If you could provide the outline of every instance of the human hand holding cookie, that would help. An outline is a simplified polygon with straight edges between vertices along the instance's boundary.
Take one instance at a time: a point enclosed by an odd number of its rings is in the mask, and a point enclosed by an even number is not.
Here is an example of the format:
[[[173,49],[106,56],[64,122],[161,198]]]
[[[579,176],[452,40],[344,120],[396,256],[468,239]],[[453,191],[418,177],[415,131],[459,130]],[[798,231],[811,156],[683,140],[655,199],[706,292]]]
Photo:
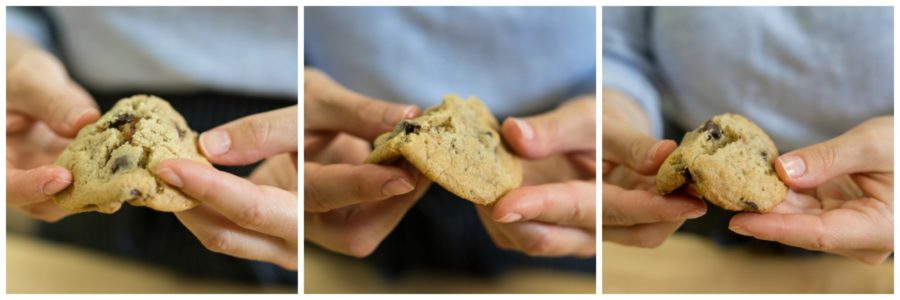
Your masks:
[[[81,128],[99,118],[100,114],[93,99],[76,83],[70,79],[62,63],[52,55],[27,41],[10,34],[7,38],[7,108],[6,117],[7,206],[18,209],[38,219],[52,222],[74,213],[60,208],[50,200],[53,195],[69,187],[72,182],[72,174],[65,168],[51,164]]]
[[[553,111],[521,119],[510,118],[504,121],[501,132],[512,149],[521,156],[530,160],[547,161],[564,155],[569,159],[561,163],[570,165],[540,170],[541,174],[535,174],[537,169],[528,167],[531,162],[526,162],[523,186],[513,189],[501,197],[492,207],[476,206],[479,215],[493,241],[501,248],[520,251],[533,256],[559,256],[570,255],[587,257],[595,255],[595,239],[596,190],[595,177],[596,170],[595,155],[595,96],[585,96],[568,101]],[[580,169],[574,174],[559,174],[571,169]]]
[[[426,191],[430,181],[407,163],[396,165],[362,164],[371,151],[369,140],[373,140],[380,134],[393,129],[399,121],[417,116],[420,111],[414,106],[393,104],[356,93],[345,88],[320,71],[307,68],[304,72],[305,135],[304,140],[304,182],[305,238],[325,248],[351,256],[362,257],[369,255],[393,229],[412,206]]]
[[[893,117],[877,117],[869,120],[833,139],[790,152],[779,157],[775,164],[777,175],[792,189],[784,201],[766,214],[742,213],[733,217],[729,226],[731,230],[740,234],[813,250],[829,252],[843,255],[868,264],[882,263],[893,251]]]
[[[297,270],[297,189],[257,184],[247,179],[217,170],[213,166],[187,159],[170,159],[160,163],[156,169],[156,174],[170,185],[203,204],[192,209],[176,212],[176,217],[210,250],[238,257],[271,262],[287,269]],[[210,130],[202,134],[199,139],[201,148],[209,161],[224,165],[242,165],[288,153],[293,159],[295,173],[297,149],[296,131],[297,107],[293,106],[242,118]]]
[[[651,248],[659,246],[683,224],[686,219],[698,218],[706,213],[706,205],[702,200],[680,193],[675,193],[663,196],[658,194],[655,182],[655,176],[663,161],[677,148],[673,140],[656,140],[650,136],[650,123],[642,109],[632,100],[623,94],[605,89],[603,100],[603,129],[603,240],[625,245]]]

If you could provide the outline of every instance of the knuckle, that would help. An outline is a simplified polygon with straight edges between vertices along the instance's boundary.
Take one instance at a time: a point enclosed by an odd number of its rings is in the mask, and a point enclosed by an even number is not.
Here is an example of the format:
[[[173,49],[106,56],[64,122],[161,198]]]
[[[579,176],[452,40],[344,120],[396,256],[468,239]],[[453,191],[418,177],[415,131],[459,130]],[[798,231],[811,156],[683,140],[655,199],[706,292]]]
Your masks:
[[[619,211],[617,209],[608,207],[604,207],[602,215],[603,215],[603,223],[606,225],[610,225],[627,226],[634,225],[634,223],[631,219],[624,215]]]
[[[263,148],[270,142],[272,130],[271,125],[268,121],[261,117],[251,117],[246,124],[249,136],[248,136],[250,144],[256,149],[260,149]]]
[[[639,163],[642,159],[643,155],[643,141],[639,138],[632,138],[628,143],[628,148],[629,156],[627,159],[627,163],[633,168],[641,168]]]
[[[838,157],[837,149],[833,146],[826,146],[822,147],[818,147],[816,153],[815,151],[816,158],[819,163],[822,170],[832,170],[835,166],[837,162],[837,155]]]
[[[824,251],[831,251],[837,249],[834,240],[829,236],[831,235],[819,235],[814,241],[812,247],[814,249]]]
[[[522,251],[531,256],[544,256],[548,255],[553,243],[552,236],[548,230],[541,230],[530,236],[524,245]]]
[[[327,211],[327,209],[323,202],[318,189],[315,184],[304,184],[304,207],[306,211],[315,212],[323,212]]]
[[[258,228],[263,226],[267,223],[268,219],[268,210],[266,205],[258,201],[254,202],[244,209],[238,216],[236,221],[239,226],[246,228]]]
[[[233,242],[233,233],[229,230],[219,230],[211,234],[205,236],[200,239],[201,244],[206,248],[211,251],[219,253],[230,253],[234,249]]]

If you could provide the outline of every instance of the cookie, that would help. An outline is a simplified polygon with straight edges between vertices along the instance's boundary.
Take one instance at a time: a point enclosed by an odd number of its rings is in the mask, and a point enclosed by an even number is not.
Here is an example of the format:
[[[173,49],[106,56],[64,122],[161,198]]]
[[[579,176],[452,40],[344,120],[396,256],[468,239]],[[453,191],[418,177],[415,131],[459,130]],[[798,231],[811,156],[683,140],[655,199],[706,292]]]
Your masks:
[[[765,212],[770,210],[785,199],[788,189],[778,177],[773,166],[775,160],[778,156],[777,148],[764,131],[748,119],[736,114],[722,114],[715,117],[696,129],[685,134],[681,143],[660,167],[656,179],[657,190],[663,195],[671,193],[686,183],[690,186],[689,192],[725,209],[735,211]]]
[[[53,197],[54,202],[63,208],[74,212],[95,211],[106,213],[115,213],[125,201],[136,206],[144,206],[160,211],[172,212],[190,209],[199,203],[163,182],[153,171],[160,162],[172,158],[186,158],[210,164],[198,151],[197,140],[198,135],[188,127],[183,117],[164,100],[154,96],[138,95],[121,100],[97,121],[81,129],[77,136],[56,161],[57,165],[67,168],[73,174],[73,182],[68,188]]]
[[[474,96],[465,101],[455,95],[444,96],[442,105],[426,109],[422,116],[414,119],[401,121],[393,131],[380,135],[374,142],[375,149],[366,160],[367,163],[375,163],[388,164],[399,158],[404,158],[434,182],[460,197],[480,205],[491,205],[508,191],[519,186],[522,180],[522,169],[520,160],[509,151],[499,135],[499,124],[484,104]]]

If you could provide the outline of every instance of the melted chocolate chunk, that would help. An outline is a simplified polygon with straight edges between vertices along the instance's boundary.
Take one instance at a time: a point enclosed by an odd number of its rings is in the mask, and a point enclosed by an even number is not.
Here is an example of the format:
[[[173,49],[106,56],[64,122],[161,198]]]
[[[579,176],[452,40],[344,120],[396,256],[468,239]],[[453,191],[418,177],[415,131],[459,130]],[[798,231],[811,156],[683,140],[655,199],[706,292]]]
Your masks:
[[[409,134],[416,133],[421,129],[421,125],[406,121],[403,121],[403,127],[405,134]]]
[[[691,183],[693,183],[694,182],[690,172],[687,168],[683,168],[681,172],[681,175],[685,178],[686,182]]]
[[[178,132],[179,139],[181,139],[183,140],[186,133],[186,131],[178,125],[178,123],[174,120],[170,119],[171,122],[176,129],[177,134]]]
[[[721,128],[715,123],[711,120],[708,120],[701,129],[701,131],[709,131],[709,136],[708,140],[713,139],[717,140],[721,138],[722,136]]]
[[[751,201],[743,200],[743,204],[744,204],[747,210],[755,211],[759,211],[758,205],[755,202]]]
[[[108,125],[109,128],[113,128],[120,129],[123,125],[134,122],[135,120],[135,116],[131,114],[125,114],[119,115],[115,120]]]
[[[127,156],[119,156],[114,162],[112,168],[112,172],[115,173],[122,168],[128,167],[130,164],[130,162]]]

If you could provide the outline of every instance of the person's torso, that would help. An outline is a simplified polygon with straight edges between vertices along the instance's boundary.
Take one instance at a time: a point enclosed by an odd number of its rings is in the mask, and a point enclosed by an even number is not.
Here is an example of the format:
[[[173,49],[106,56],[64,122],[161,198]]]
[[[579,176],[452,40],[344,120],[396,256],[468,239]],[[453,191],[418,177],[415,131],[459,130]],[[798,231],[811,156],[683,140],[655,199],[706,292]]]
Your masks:
[[[665,89],[663,93],[669,114],[680,126],[690,129],[721,112],[736,112],[748,116],[769,133],[781,150],[788,150],[829,139],[874,116],[893,114],[893,17],[891,8],[792,8],[655,8],[652,12],[650,41]]]
[[[317,8],[305,8],[305,64],[321,69],[348,88],[367,95],[391,101],[416,104],[425,107],[437,104],[445,94],[455,93],[463,97],[475,96],[485,101],[497,116],[522,115],[551,109],[560,102],[578,94],[595,92],[595,15],[593,7],[572,8]]]
[[[160,91],[193,91],[204,90],[291,97],[296,97],[298,72],[297,9],[293,7],[263,7],[257,8],[235,7],[54,7],[48,12],[55,24],[59,44],[70,72],[90,89],[108,92],[141,89]]]

